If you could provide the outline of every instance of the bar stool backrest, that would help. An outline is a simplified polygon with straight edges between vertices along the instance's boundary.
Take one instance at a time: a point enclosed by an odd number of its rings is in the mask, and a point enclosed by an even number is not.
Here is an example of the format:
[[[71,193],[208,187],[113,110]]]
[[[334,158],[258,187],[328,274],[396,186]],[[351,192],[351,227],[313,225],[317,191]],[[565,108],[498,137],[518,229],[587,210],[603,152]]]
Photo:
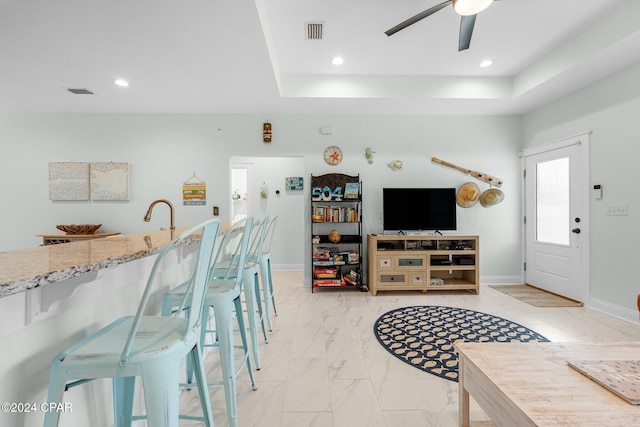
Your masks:
[[[249,246],[247,254],[247,262],[257,262],[258,258],[262,252],[262,250],[266,234],[268,223],[269,225],[269,216],[264,217],[254,222],[251,234]]]
[[[270,252],[272,241],[273,243],[273,237],[275,233],[277,226],[279,215],[275,215],[275,216],[271,218],[268,224],[262,248],[262,253],[266,253]]]
[[[155,261],[151,271],[128,336],[120,357],[120,365],[127,365],[132,346],[150,297],[155,289],[159,275],[157,270],[168,253],[199,238],[198,251],[191,277],[186,281],[187,287],[180,309],[175,312],[182,314],[184,307],[202,307],[209,278],[209,272],[212,262],[215,245],[220,226],[220,219],[211,219],[190,229],[182,234],[162,249]],[[184,331],[185,335],[197,330],[201,320],[201,310],[188,310],[188,328]]]
[[[253,226],[253,217],[247,217],[234,223],[224,234],[219,246],[214,264],[210,277],[212,278],[226,280],[237,280],[241,283],[242,273],[247,257],[247,252],[249,240]]]

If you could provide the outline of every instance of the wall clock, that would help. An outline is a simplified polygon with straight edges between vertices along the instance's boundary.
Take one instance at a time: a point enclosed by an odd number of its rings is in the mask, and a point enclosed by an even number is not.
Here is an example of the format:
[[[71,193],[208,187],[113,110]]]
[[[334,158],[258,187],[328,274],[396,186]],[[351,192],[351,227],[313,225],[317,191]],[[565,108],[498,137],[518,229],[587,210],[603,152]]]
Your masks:
[[[337,165],[342,161],[343,155],[342,151],[339,147],[335,146],[329,146],[324,150],[324,154],[323,154],[325,162],[330,165]]]

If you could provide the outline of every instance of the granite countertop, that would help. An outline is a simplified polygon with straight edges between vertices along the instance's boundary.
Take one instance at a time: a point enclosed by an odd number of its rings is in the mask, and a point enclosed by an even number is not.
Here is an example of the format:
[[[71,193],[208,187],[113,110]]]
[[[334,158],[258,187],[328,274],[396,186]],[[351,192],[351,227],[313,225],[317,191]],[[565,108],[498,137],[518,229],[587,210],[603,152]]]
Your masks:
[[[155,254],[159,252],[176,237],[189,228],[185,227],[173,231],[165,230],[127,235],[119,235],[96,239],[43,246],[18,251],[0,252],[0,298],[81,275],[87,272],[110,268],[131,261]],[[188,239],[182,244],[190,244],[194,239]]]

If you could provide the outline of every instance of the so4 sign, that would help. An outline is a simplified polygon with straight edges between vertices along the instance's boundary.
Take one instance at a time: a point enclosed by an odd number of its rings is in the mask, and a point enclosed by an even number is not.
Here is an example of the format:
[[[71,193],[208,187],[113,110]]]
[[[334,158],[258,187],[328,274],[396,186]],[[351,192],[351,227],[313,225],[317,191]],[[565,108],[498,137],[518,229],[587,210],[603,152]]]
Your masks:
[[[322,187],[317,186],[316,187],[312,187],[311,192],[312,201],[341,201],[343,197],[342,187],[338,186],[334,190],[327,186]]]

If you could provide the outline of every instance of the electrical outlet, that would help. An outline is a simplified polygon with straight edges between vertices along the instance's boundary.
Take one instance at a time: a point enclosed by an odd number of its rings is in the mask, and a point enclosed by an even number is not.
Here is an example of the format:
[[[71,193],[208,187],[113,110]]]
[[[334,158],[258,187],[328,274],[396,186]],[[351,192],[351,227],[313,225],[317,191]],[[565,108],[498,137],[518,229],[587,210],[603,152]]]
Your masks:
[[[628,205],[624,204],[625,205],[621,204],[622,205],[607,205],[607,209],[606,214],[608,216],[627,216],[628,214]]]
[[[219,207],[217,206],[213,206],[213,216],[219,216]]]

